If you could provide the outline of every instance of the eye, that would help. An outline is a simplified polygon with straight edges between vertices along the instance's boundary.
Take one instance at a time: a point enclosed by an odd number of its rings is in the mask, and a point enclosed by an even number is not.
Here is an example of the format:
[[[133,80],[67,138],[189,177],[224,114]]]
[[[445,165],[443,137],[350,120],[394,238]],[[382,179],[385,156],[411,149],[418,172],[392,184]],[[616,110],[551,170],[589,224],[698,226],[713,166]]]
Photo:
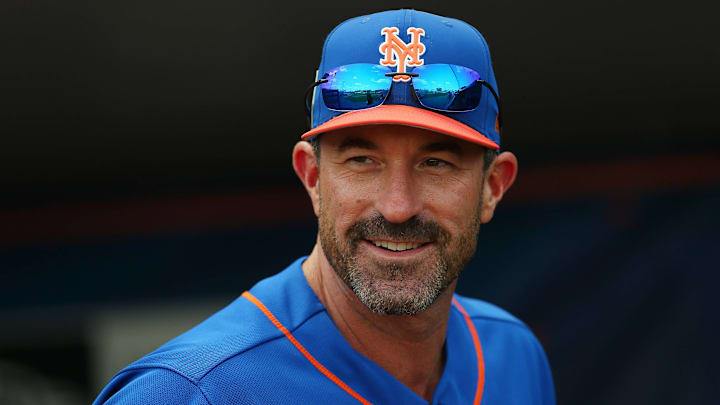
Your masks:
[[[356,156],[348,159],[349,162],[357,164],[370,164],[374,161],[372,159],[366,156]]]
[[[449,163],[443,160],[435,158],[428,158],[430,159],[426,159],[423,163],[423,165],[430,167],[438,167],[436,168],[444,167],[449,165]]]

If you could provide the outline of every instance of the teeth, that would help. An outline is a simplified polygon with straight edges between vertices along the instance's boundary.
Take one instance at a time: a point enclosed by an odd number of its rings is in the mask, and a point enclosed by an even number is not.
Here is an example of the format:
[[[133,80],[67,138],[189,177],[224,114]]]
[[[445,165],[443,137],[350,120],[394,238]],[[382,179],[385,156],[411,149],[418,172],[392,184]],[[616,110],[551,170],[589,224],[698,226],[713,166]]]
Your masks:
[[[403,251],[407,250],[414,249],[422,245],[421,243],[387,242],[389,241],[371,241],[376,246],[381,247],[393,251]]]

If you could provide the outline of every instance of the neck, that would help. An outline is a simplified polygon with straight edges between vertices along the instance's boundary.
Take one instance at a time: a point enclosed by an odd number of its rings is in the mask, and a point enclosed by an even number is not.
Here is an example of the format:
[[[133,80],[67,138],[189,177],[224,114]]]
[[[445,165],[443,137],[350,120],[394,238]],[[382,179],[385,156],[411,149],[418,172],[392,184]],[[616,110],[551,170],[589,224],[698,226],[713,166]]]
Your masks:
[[[341,333],[354,349],[376,363],[420,396],[431,402],[434,390],[442,375],[444,360],[443,351],[452,296],[455,286],[453,282],[428,309],[414,315],[382,315],[373,312],[366,307],[334,272],[318,243],[302,267],[309,284],[326,308],[329,315]]]

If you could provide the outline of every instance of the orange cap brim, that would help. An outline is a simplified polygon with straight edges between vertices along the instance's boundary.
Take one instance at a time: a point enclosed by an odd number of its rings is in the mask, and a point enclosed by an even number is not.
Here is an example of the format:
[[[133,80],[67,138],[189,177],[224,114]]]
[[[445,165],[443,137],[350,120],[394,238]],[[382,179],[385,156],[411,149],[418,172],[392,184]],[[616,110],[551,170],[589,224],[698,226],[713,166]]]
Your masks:
[[[382,105],[377,107],[349,112],[335,117],[302,135],[301,139],[306,140],[319,134],[339,129],[358,126],[384,124],[410,126],[425,129],[454,137],[494,149],[500,149],[497,144],[481,133],[465,124],[448,117],[432,111],[405,105]]]

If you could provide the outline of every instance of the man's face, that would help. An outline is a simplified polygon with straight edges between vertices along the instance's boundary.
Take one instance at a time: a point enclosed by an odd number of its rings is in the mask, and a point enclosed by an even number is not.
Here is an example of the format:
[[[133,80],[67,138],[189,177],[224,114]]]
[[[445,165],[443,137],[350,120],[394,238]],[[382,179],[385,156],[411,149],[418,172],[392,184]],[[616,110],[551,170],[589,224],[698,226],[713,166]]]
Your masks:
[[[480,221],[480,212],[483,181],[483,147],[425,130],[403,126],[374,125],[347,129],[322,135],[319,162],[319,235],[323,251],[333,269],[367,307],[377,313],[400,315],[414,314],[426,309],[456,279],[475,251]]]

